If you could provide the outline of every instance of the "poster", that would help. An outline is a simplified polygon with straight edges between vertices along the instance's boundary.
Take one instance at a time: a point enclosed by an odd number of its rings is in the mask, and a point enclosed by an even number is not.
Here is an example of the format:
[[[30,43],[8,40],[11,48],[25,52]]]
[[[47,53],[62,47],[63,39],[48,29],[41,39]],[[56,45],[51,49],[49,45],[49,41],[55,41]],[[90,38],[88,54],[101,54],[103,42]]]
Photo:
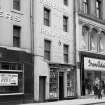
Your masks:
[[[18,86],[18,74],[4,73],[0,73],[0,86]]]

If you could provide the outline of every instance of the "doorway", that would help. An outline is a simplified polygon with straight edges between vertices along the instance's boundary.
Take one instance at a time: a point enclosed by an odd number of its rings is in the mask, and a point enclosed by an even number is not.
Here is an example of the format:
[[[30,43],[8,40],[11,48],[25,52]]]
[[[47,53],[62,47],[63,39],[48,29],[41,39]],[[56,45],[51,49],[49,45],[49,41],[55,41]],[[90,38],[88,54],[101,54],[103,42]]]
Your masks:
[[[45,101],[45,85],[46,77],[44,76],[40,76],[39,79],[39,101],[41,102]]]
[[[64,73],[63,72],[59,72],[59,100],[65,99],[64,98]]]

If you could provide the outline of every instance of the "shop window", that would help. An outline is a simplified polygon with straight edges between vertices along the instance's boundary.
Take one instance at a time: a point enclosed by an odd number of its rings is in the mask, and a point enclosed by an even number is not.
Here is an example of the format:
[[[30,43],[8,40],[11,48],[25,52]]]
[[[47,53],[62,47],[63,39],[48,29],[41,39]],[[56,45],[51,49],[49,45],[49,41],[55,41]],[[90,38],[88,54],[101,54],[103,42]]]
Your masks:
[[[67,96],[69,97],[70,96],[74,96],[75,94],[75,78],[74,80],[75,76],[74,71],[71,70],[67,72]]]
[[[13,9],[20,11],[20,0],[13,0]]]
[[[0,94],[13,94],[11,93],[19,94],[23,94],[24,93],[23,82],[23,74],[24,76],[23,71],[23,64],[14,63],[2,62],[0,64]],[[20,67],[21,64],[21,69]]]
[[[68,17],[67,16],[63,16],[63,30],[64,32],[68,32]]]
[[[21,31],[21,27],[17,26],[13,26],[13,46],[16,47],[20,47],[20,37]]]
[[[83,13],[86,14],[88,14],[88,9],[89,11],[88,6],[88,0],[83,0],[82,5],[83,9]]]
[[[69,46],[68,45],[64,45],[63,47],[64,53],[64,63],[68,63],[68,54]]]
[[[44,40],[44,59],[50,61],[50,55],[51,45],[51,41],[48,40]]]
[[[50,10],[48,8],[44,8],[44,25],[49,26],[50,26]]]
[[[50,98],[57,98],[58,96],[58,74],[56,70],[52,69],[50,70],[50,74],[49,87],[49,94]]]
[[[102,4],[101,6],[102,2],[100,0],[96,0],[96,16],[97,18],[101,18],[101,8]]]

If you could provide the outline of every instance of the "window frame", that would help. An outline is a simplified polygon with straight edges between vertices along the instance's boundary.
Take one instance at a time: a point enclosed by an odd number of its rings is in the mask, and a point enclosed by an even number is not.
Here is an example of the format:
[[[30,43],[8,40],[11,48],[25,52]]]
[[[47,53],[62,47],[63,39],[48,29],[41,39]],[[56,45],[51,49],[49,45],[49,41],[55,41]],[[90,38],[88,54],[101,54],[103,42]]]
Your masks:
[[[52,60],[51,59],[51,41],[46,39],[44,41],[44,59],[48,61]],[[46,48],[46,43],[47,45],[49,48]],[[46,58],[46,54],[47,52],[48,56]]]
[[[20,11],[21,11],[21,0],[16,1],[18,0],[13,0],[13,10]],[[18,6],[16,8],[16,5],[14,5],[14,2],[17,2],[15,1],[19,2]]]
[[[48,8],[44,7],[44,25],[49,26],[50,26],[50,11],[52,11]]]
[[[21,26],[13,25],[13,47],[20,47],[20,41],[21,37],[20,39],[21,33]],[[17,33],[15,31],[17,27],[18,31],[18,35],[14,34]],[[15,41],[16,43],[16,44],[14,43]],[[16,41],[17,41],[18,42],[16,42]]]
[[[68,32],[68,16],[63,16],[63,30],[64,32]]]
[[[64,5],[67,6],[68,6],[68,0],[64,0]]]
[[[82,6],[83,4],[83,12],[84,14],[88,14],[88,0],[83,0],[82,4],[83,2]]]
[[[69,62],[69,45],[67,45],[65,44],[63,45],[63,56],[64,56],[64,63],[68,63]],[[66,60],[65,60],[65,57],[66,57]],[[65,50],[67,50],[65,51]],[[66,48],[66,49],[65,49]]]
[[[100,19],[102,14],[101,13],[101,5],[102,1],[98,0],[96,0],[96,17]]]

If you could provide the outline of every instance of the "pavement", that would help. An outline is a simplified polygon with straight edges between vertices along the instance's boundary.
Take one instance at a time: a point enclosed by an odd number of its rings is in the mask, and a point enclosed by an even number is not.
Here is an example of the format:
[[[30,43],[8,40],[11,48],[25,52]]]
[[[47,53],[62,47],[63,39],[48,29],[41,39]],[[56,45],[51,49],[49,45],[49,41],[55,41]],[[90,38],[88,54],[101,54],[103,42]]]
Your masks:
[[[67,100],[63,100],[51,102],[37,103],[23,104],[18,104],[21,105],[90,105],[100,103],[105,103],[105,97],[104,97],[101,99],[90,98],[86,99],[77,99]]]

